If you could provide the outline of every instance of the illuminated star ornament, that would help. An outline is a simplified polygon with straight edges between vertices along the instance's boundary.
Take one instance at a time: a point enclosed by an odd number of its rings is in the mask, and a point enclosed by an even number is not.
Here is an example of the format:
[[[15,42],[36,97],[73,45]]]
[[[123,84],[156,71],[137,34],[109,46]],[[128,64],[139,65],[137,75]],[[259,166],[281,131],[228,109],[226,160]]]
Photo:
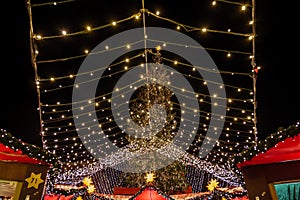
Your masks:
[[[38,189],[39,185],[40,184],[44,182],[45,181],[41,179],[41,173],[37,174],[36,174],[32,172],[30,177],[26,178],[25,180],[28,184],[27,188],[35,187],[33,188]]]
[[[150,173],[147,173],[145,177],[143,178],[145,178],[147,183],[151,183],[155,180],[153,179],[156,178],[154,173],[152,172],[148,172]]]
[[[212,192],[213,190],[214,192],[214,189],[218,187],[219,182],[217,181],[215,180],[217,179],[211,179],[209,183],[206,187],[208,188],[208,190]]]
[[[85,177],[82,182],[83,182],[83,183],[87,188],[87,192],[90,194],[94,192],[95,191],[95,187],[94,187],[92,179],[89,177]]]
[[[91,178],[87,177],[86,177],[82,180],[84,181],[82,181],[85,186],[90,186],[88,185],[92,184],[92,182]]]

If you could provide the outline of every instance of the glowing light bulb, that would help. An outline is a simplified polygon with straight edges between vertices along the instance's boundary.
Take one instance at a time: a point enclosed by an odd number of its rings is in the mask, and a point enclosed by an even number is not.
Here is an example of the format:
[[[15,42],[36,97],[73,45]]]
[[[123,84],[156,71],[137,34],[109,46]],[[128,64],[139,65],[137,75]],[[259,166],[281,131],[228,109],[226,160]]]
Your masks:
[[[89,31],[91,31],[91,27],[89,26],[88,26],[85,28]]]
[[[63,35],[66,35],[67,33],[64,29],[62,32]]]
[[[215,6],[216,5],[216,1],[212,1],[212,5]]]
[[[206,32],[207,30],[207,28],[202,28],[202,32]]]
[[[115,26],[117,24],[114,20],[114,22],[112,22],[112,25]]]
[[[160,11],[156,11],[156,15],[160,15]]]
[[[241,9],[244,11],[245,9],[246,11],[246,6],[244,4]]]
[[[36,39],[40,40],[41,38],[42,40],[42,36],[40,35],[36,35]]]

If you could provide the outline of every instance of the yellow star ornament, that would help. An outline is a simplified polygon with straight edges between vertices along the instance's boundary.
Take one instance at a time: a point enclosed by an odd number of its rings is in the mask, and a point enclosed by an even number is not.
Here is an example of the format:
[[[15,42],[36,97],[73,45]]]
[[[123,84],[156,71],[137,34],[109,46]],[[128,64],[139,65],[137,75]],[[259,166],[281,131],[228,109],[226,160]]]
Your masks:
[[[212,192],[214,189],[218,187],[219,182],[215,179],[211,179],[209,183],[206,187],[208,188],[208,190]]]
[[[94,192],[96,188],[95,189],[94,185],[89,185],[87,189],[87,192],[90,194]]]
[[[154,173],[150,172],[151,173],[147,173],[145,177],[143,178],[145,178],[147,183],[152,183],[156,177],[155,177]]]
[[[26,178],[25,180],[28,184],[27,188],[35,187],[33,188],[38,189],[39,185],[40,184],[44,182],[45,181],[41,179],[41,173],[37,174],[36,174],[32,172],[30,177]]]
[[[84,182],[82,183],[86,186],[90,186],[92,183],[92,179],[88,177],[85,177],[82,182]]]

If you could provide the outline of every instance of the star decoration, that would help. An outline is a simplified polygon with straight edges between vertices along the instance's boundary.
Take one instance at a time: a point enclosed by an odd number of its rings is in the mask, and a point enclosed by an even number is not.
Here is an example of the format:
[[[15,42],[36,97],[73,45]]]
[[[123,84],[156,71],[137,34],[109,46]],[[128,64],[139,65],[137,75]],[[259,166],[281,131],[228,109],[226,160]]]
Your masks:
[[[145,178],[147,183],[150,183],[154,181],[154,178],[156,178],[154,174],[155,173],[149,172],[151,173],[147,173],[145,177],[143,178]]]
[[[211,179],[209,183],[206,187],[208,188],[208,190],[212,192],[214,189],[218,187],[219,182],[215,179]]]
[[[82,181],[85,186],[90,186],[88,185],[92,184],[92,182],[91,178],[87,177],[86,177],[82,180],[84,181]]]
[[[95,189],[94,185],[89,185],[87,189],[87,192],[90,194],[94,192],[96,188]]]
[[[33,188],[38,189],[39,185],[40,184],[44,182],[45,181],[41,179],[41,173],[37,174],[36,174],[32,172],[30,177],[26,178],[25,180],[28,184],[27,188],[35,187]]]

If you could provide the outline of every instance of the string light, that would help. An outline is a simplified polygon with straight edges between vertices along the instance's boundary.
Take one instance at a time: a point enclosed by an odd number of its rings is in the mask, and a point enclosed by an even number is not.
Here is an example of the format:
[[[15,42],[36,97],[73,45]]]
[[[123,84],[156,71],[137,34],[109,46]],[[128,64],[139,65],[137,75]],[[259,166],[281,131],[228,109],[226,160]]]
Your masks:
[[[113,91],[106,92],[96,95],[94,99],[84,99],[80,102],[72,102],[60,99],[61,94],[69,91],[71,87],[77,88],[83,87],[92,81],[96,81],[96,78],[73,85],[73,78],[82,76],[97,77],[97,70],[74,75],[76,71],[76,60],[82,60],[91,52],[87,49],[79,51],[81,55],[67,55],[63,58],[48,59],[44,55],[46,50],[41,46],[42,56],[36,60],[37,68],[40,79],[36,84],[39,89],[43,90],[41,98],[41,110],[43,114],[43,127],[44,147],[58,154],[60,159],[64,162],[64,168],[55,181],[70,180],[77,176],[90,175],[94,172],[112,165],[98,164],[85,148],[77,134],[78,128],[74,128],[71,104],[77,105],[73,108],[85,111],[81,114],[90,117],[82,123],[81,129],[88,131],[83,143],[89,143],[95,135],[105,138],[111,137],[115,145],[126,145],[126,140],[121,137],[124,133],[117,130],[119,126],[109,126],[113,120],[113,116],[106,113],[111,106],[121,106],[117,104],[113,105],[110,97]],[[233,78],[241,76],[249,77],[251,70],[243,69],[231,71],[215,70],[207,69],[203,66],[194,66],[184,61],[180,58],[163,54],[162,60],[177,69],[179,73],[200,85],[205,89],[207,85],[212,84],[221,89],[225,87],[230,92],[228,101],[228,115],[224,116],[211,114],[209,109],[205,110],[199,110],[174,102],[173,112],[186,113],[200,113],[200,117],[207,120],[220,119],[226,119],[225,127],[218,144],[204,160],[195,159],[188,154],[185,155],[185,163],[215,174],[219,178],[231,184],[237,184],[241,181],[236,174],[207,161],[209,160],[215,162],[219,159],[226,163],[227,157],[236,154],[234,150],[241,151],[247,145],[251,145],[253,141],[253,134],[248,130],[253,128],[253,90],[248,87],[231,83],[225,84],[218,83],[212,80],[204,80],[197,74],[197,70],[202,70],[206,73],[220,73],[225,77],[229,76]],[[86,29],[76,32],[63,31],[58,35],[42,35],[37,34],[32,38],[39,42],[50,39],[49,43],[59,42],[62,38],[81,35],[113,26],[120,25],[132,19],[139,19],[142,13],[147,14],[163,21],[171,23],[178,30],[182,29],[187,32],[200,31],[208,33],[216,33],[226,36],[235,37],[239,40],[247,38],[253,42],[255,34],[233,32],[230,28],[225,31],[205,28],[198,26],[191,26],[180,23],[168,18],[161,17],[159,12],[152,13],[147,9],[141,9],[140,11],[126,18],[96,27],[86,26]],[[145,55],[145,51],[120,60],[108,66],[99,66],[98,70],[107,68],[107,74],[101,78],[111,80],[115,77],[119,77],[130,69],[132,65]],[[213,53],[220,53],[234,59],[241,55],[254,60],[254,54],[249,47],[249,52],[230,49],[205,47],[204,49]],[[212,103],[210,98],[219,99],[219,94],[209,96],[204,92],[197,92],[197,101],[208,107],[214,106],[223,107],[220,103]],[[200,129],[195,128],[195,132],[201,133],[196,143],[191,144],[192,151],[197,152],[200,148],[201,143],[208,128],[208,123],[202,121]],[[69,71],[57,70],[61,72],[49,78],[49,74],[44,72],[51,69],[53,64],[72,66]],[[107,44],[102,51],[97,53],[106,53],[123,47],[130,51],[134,43],[127,44],[124,40],[124,45],[116,47],[111,44]],[[156,50],[163,51],[166,45],[183,46],[187,48],[195,48],[186,44],[172,44],[167,41],[156,41],[158,45]],[[103,163],[119,163],[123,154],[119,151],[115,158],[109,158]],[[178,88],[169,81],[168,85],[173,90],[178,89],[182,91],[181,95],[196,92],[183,88]],[[97,132],[91,124],[95,121],[100,122],[98,126],[104,127],[101,133]],[[96,112],[101,113],[101,117],[92,118],[90,114],[90,109],[96,107]],[[231,4],[252,8],[251,5],[225,1],[218,1]],[[120,96],[124,95],[128,88],[115,88]],[[127,87],[140,88],[143,84],[137,82]],[[31,7],[47,6],[52,4],[35,4]],[[175,116],[174,121],[188,120]],[[72,1],[56,2],[56,6],[62,3],[71,3]],[[153,41],[150,34],[146,41]],[[215,126],[213,130],[223,129],[221,127]],[[93,166],[85,167],[87,163],[92,163]],[[144,79],[146,74],[141,74],[140,78]],[[105,154],[105,147],[99,153]],[[237,144],[236,135],[241,139]],[[213,0],[212,5],[216,5],[217,1]],[[122,113],[119,113],[119,118],[122,119]],[[253,20],[248,24],[253,25]],[[124,160],[131,158],[126,156]],[[210,34],[211,38],[216,35]],[[176,151],[175,148],[169,151]],[[152,55],[150,51],[146,53]],[[213,137],[208,140],[213,141]],[[76,158],[71,157],[76,154]],[[242,44],[249,45],[247,42]],[[228,66],[220,66],[224,68]],[[178,133],[183,135],[186,133]]]

